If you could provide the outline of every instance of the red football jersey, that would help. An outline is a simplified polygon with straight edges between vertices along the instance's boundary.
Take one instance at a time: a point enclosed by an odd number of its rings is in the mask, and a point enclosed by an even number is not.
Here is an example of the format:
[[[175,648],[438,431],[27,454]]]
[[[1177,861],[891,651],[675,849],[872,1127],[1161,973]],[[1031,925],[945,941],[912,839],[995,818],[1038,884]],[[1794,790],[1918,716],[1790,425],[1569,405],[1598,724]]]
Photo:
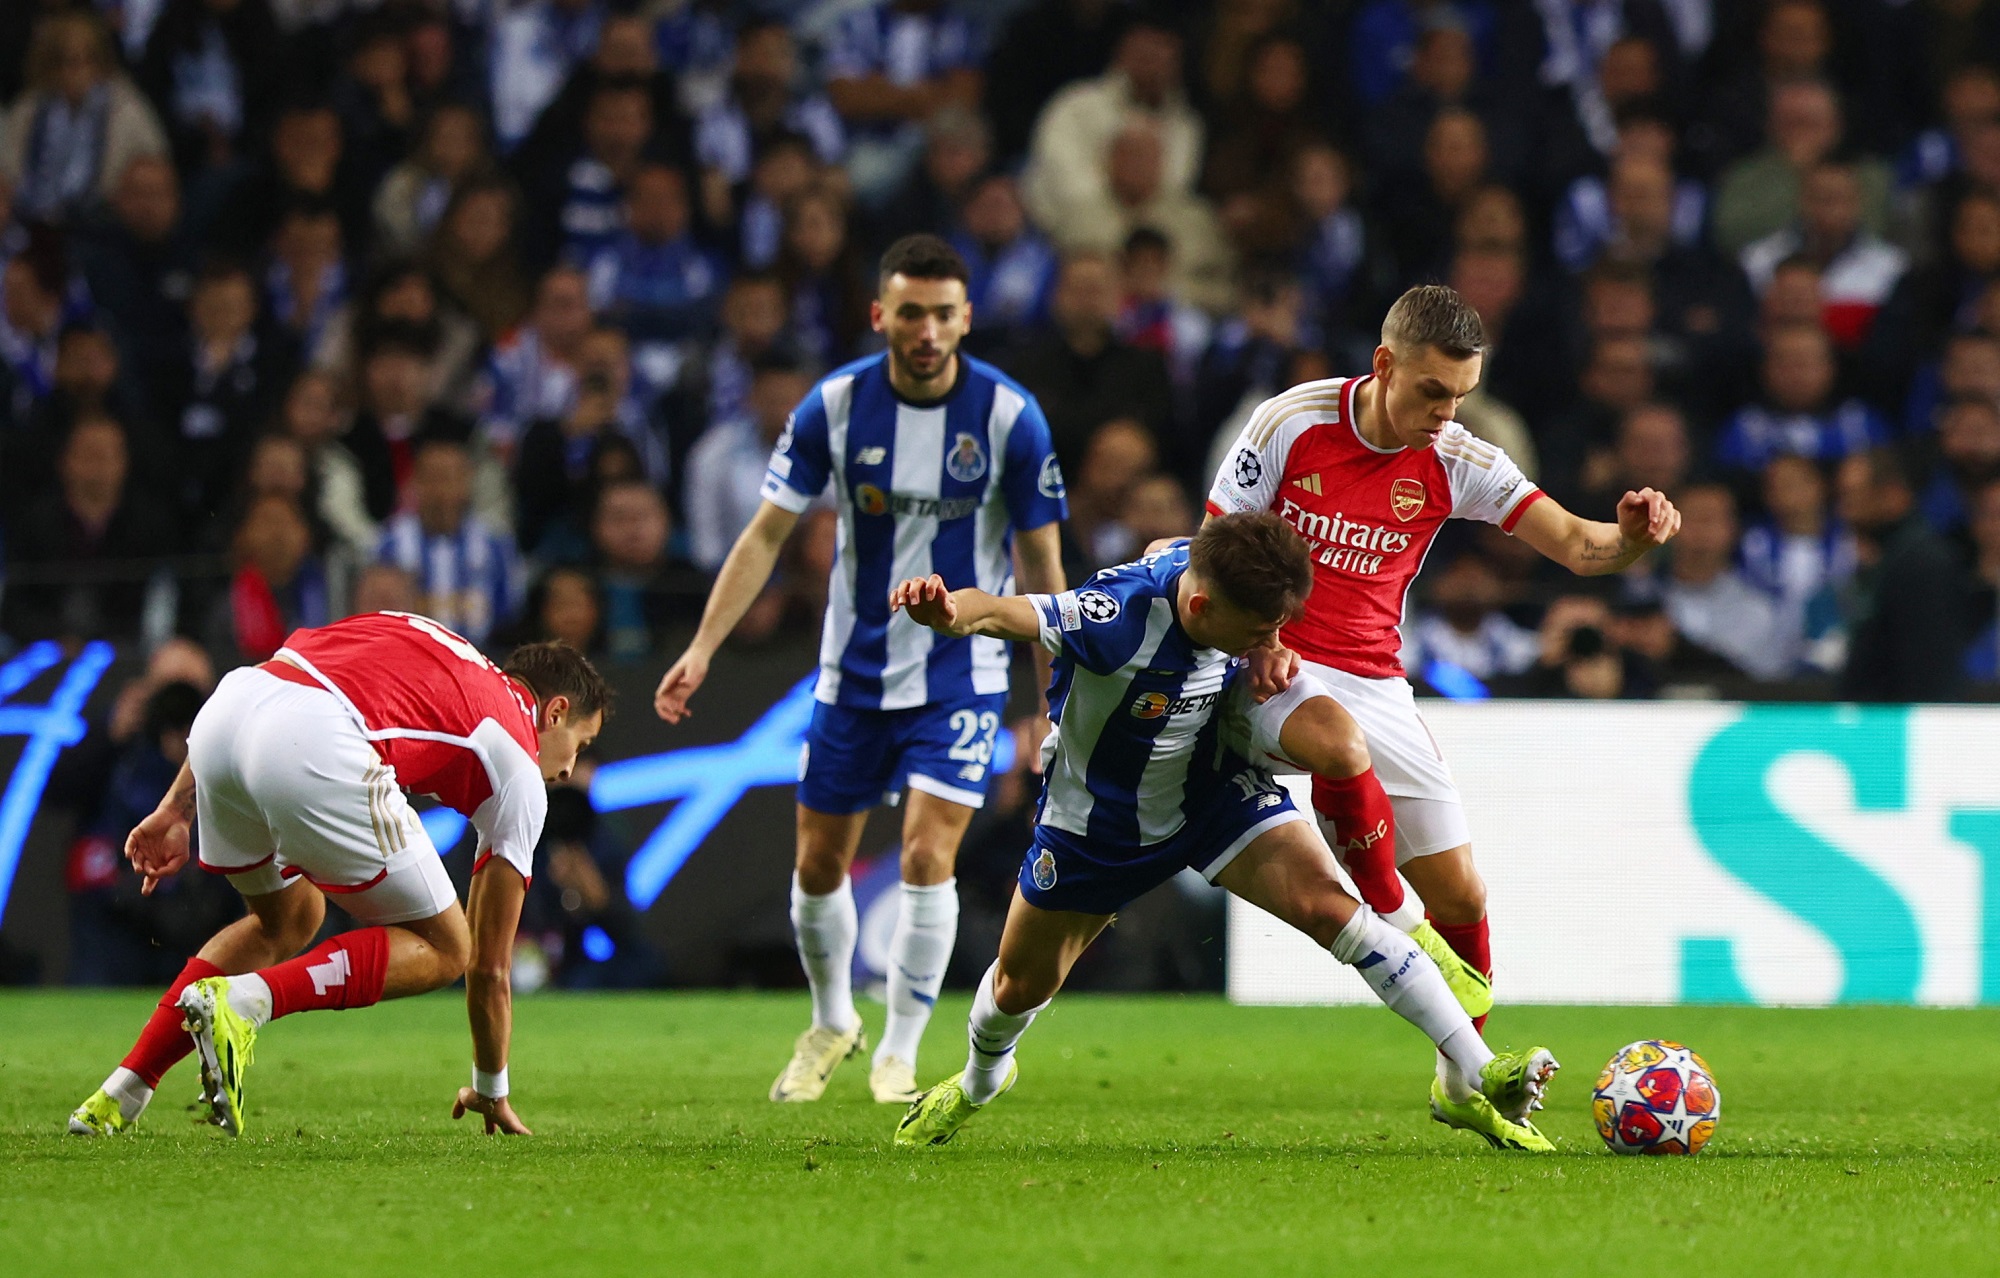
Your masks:
[[[528,878],[547,811],[546,787],[539,768],[535,705],[531,691],[490,662],[473,644],[430,619],[406,613],[382,612],[352,617],[324,627],[293,631],[278,652],[339,698],[406,791],[429,796],[467,816],[479,834],[478,862],[497,852]]]
[[[1488,521],[1510,532],[1526,508],[1542,495],[1504,452],[1452,423],[1432,447],[1382,450],[1362,439],[1356,424],[1355,396],[1366,377],[1306,382],[1263,403],[1254,411],[1213,484],[1206,508],[1213,515],[1272,509],[1304,535],[1314,556],[1314,585],[1302,616],[1283,631],[1283,641],[1303,658],[1366,677],[1401,677],[1399,627],[1406,594],[1445,519],[1455,517]]]

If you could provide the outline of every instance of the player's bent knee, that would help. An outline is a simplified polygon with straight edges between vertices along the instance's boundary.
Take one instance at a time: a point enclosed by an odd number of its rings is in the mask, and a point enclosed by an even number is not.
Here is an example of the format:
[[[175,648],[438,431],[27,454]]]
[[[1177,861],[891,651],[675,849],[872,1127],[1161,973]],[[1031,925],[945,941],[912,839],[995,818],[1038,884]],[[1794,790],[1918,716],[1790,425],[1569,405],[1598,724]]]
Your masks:
[[[832,849],[801,846],[796,857],[795,868],[800,887],[805,893],[815,896],[825,895],[838,890],[847,873],[847,866],[842,857]]]
[[[1279,738],[1287,756],[1316,775],[1337,779],[1361,775],[1373,765],[1365,735],[1353,718],[1328,697],[1316,697],[1303,704],[1285,724]]]
[[[919,885],[939,884],[952,877],[954,871],[956,848],[937,840],[924,838],[906,841],[901,853],[900,864],[903,882]]]

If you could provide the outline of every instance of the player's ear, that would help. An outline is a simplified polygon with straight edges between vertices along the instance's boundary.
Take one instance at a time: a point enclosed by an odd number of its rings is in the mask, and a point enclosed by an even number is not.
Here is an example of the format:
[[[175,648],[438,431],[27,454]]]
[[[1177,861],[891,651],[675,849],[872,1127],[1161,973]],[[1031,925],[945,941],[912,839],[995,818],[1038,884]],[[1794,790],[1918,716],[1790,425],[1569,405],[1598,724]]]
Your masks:
[[[558,728],[567,720],[572,704],[568,696],[559,694],[545,701],[542,709],[543,721],[542,728],[550,730]]]
[[[881,301],[877,298],[870,301],[870,323],[872,331],[883,332],[885,328],[885,312]]]
[[[1375,376],[1380,379],[1386,379],[1392,371],[1395,363],[1395,354],[1387,344],[1381,344],[1375,349],[1372,362],[1372,369]]]

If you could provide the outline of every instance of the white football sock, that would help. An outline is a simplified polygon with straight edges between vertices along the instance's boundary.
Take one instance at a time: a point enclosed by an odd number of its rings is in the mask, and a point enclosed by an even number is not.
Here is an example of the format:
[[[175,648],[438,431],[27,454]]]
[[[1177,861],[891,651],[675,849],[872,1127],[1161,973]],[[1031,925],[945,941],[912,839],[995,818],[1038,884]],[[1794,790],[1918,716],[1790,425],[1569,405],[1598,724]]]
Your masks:
[[[260,1029],[272,1019],[272,993],[265,979],[255,973],[227,977],[227,1000],[230,1007],[255,1027]]]
[[[1463,1101],[1479,1088],[1475,1083],[1468,1080],[1465,1074],[1452,1059],[1440,1051],[1437,1056],[1436,1072],[1448,1097],[1455,1101]]]
[[[915,1067],[921,1038],[928,1023],[953,950],[959,911],[955,877],[935,885],[901,884],[898,920],[888,950],[887,999],[887,1024],[872,1062],[877,1065],[893,1056]]]
[[[143,1079],[133,1071],[121,1065],[113,1070],[102,1086],[104,1092],[119,1103],[122,1116],[128,1122],[136,1121],[143,1113],[154,1094],[154,1088],[146,1084]]]
[[[1394,911],[1378,915],[1384,922],[1408,934],[1425,921],[1425,912],[1421,900],[1405,879],[1403,904]]]
[[[818,897],[804,892],[795,873],[792,880],[790,913],[800,957],[811,988],[814,1026],[850,1033],[861,1022],[853,1002],[851,983],[852,962],[858,935],[858,918],[849,878],[843,878],[836,891]]]
[[[997,961],[981,978],[968,1024],[969,1053],[962,1086],[968,1099],[976,1105],[986,1104],[1000,1093],[1005,1084],[1018,1042],[1040,1011],[1049,1006],[1046,1002],[1017,1015],[1009,1015],[999,1009],[994,992]]]
[[[1493,1057],[1436,966],[1407,935],[1387,925],[1364,903],[1330,948],[1335,958],[1355,968],[1385,1005],[1424,1032],[1466,1075],[1477,1078],[1483,1065]]]

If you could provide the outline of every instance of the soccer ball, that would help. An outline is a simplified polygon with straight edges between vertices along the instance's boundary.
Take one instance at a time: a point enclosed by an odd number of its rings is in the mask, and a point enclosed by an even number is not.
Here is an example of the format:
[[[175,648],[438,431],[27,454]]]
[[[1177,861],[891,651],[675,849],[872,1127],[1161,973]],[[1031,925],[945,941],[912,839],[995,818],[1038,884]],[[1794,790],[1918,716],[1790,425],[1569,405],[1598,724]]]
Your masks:
[[[1720,1095],[1709,1067],[1699,1054],[1674,1041],[1644,1040],[1623,1047],[1605,1066],[1593,1087],[1592,1106],[1598,1132],[1612,1152],[1620,1154],[1691,1155],[1700,1152],[1713,1136],[1720,1119]]]

